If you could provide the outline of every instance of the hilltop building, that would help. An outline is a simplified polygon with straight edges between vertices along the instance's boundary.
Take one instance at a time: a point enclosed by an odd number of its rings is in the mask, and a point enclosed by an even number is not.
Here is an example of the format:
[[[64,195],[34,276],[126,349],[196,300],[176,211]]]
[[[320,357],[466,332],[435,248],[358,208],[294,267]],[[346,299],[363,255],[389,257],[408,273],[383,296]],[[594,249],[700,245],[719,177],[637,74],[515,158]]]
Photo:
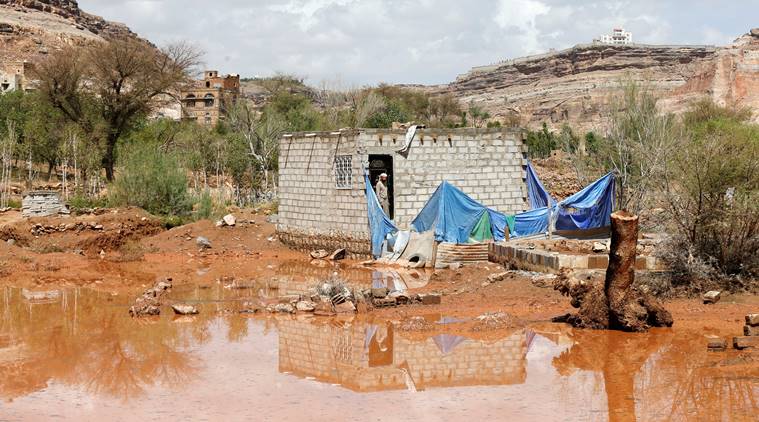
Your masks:
[[[616,45],[628,45],[633,43],[632,37],[632,33],[624,30],[623,28],[614,28],[611,34],[603,35],[599,38],[592,40],[596,43]]]
[[[18,90],[29,91],[34,89],[35,85],[30,75],[31,75],[33,68],[31,63],[26,61],[13,61],[15,62],[0,63],[0,93],[10,92]]]
[[[196,120],[199,124],[207,126],[214,126],[224,115],[227,108],[236,102],[240,94],[240,76],[235,74],[220,76],[217,70],[206,70],[202,79],[195,82],[180,92],[183,119]]]

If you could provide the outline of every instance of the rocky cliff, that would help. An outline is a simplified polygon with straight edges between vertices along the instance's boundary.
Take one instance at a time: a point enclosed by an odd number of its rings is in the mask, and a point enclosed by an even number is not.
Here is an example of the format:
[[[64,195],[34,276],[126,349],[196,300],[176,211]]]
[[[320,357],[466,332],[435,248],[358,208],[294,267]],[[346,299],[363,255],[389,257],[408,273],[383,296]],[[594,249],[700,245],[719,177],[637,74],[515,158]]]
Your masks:
[[[593,130],[602,132],[608,104],[619,91],[622,81],[631,79],[650,86],[661,99],[660,104],[664,111],[678,112],[684,110],[694,100],[707,97],[721,104],[752,108],[759,120],[759,30],[754,29],[727,47],[699,46],[606,45],[597,44],[579,45],[565,50],[511,60],[491,65],[474,68],[449,85],[428,88],[437,93],[451,93],[466,104],[473,102],[485,108],[495,119],[537,128],[544,122],[555,128],[567,123],[581,131]]]
[[[0,0],[0,63],[24,60],[34,60],[66,45],[77,46],[100,40],[119,37],[137,37],[125,25],[107,21],[100,17],[82,11],[75,0]]]

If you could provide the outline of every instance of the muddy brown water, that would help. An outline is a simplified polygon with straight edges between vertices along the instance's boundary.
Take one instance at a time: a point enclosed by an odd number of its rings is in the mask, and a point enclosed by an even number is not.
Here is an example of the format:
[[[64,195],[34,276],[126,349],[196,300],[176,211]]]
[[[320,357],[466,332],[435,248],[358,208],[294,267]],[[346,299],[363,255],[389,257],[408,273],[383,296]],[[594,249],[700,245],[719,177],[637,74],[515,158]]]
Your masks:
[[[735,352],[707,353],[703,335],[691,331],[655,330],[645,335],[573,330],[563,325],[546,323],[502,331],[485,339],[446,332],[445,325],[457,319],[451,315],[433,315],[428,318],[439,325],[440,331],[410,334],[400,331],[394,323],[363,318],[329,318],[278,316],[244,317],[237,312],[242,302],[261,295],[263,287],[226,288],[220,284],[208,287],[180,286],[170,293],[172,299],[198,304],[202,314],[194,317],[176,317],[166,307],[158,319],[131,319],[126,312],[131,297],[81,288],[59,290],[44,297],[11,287],[0,288],[0,420],[155,420],[159,419],[297,421],[309,420],[412,421],[487,420],[573,421],[692,420],[714,421],[756,420],[759,413],[759,374],[756,355]]]

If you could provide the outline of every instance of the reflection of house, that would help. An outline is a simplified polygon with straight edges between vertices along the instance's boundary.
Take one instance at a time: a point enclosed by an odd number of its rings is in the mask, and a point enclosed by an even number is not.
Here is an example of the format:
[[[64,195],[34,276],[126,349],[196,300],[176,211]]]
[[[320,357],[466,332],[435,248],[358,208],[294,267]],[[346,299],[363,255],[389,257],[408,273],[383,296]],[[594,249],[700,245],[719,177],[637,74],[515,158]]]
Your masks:
[[[219,77],[218,71],[210,70],[205,72],[202,80],[197,81],[180,92],[183,114],[184,118],[197,121],[200,125],[212,126],[222,119],[227,107],[236,101],[240,93],[240,80],[239,75],[232,74]]]
[[[484,385],[503,385],[524,383],[526,377],[527,336],[525,330],[517,330],[507,337],[487,343],[449,334],[440,334],[421,340],[410,340],[394,332],[392,325],[351,324],[344,327],[337,325],[320,325],[308,321],[282,320],[278,322],[279,342],[279,371],[305,377],[313,377],[322,382],[336,383],[355,391],[372,391],[402,389],[413,389],[422,390],[427,388]]]
[[[35,87],[31,79],[32,64],[25,61],[14,62],[0,63],[0,93],[3,93],[18,90],[30,91]]]

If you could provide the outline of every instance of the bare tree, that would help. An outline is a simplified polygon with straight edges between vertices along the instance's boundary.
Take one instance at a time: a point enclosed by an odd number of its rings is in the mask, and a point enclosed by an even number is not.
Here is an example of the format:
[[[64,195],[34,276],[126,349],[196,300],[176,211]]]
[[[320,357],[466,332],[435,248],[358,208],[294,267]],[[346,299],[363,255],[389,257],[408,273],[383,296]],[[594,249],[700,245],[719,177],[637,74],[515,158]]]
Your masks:
[[[48,100],[70,120],[82,126],[86,133],[90,133],[94,119],[88,114],[89,110],[103,124],[105,147],[103,163],[108,181],[114,179],[115,151],[116,143],[132,126],[137,118],[148,114],[159,105],[163,98],[173,95],[187,79],[188,75],[199,61],[200,53],[187,43],[175,44],[159,50],[148,44],[135,40],[114,40],[104,43],[97,43],[83,50],[68,49],[52,55],[38,65],[38,76],[41,82],[41,90]],[[89,101],[92,105],[90,109],[86,108]]]
[[[228,112],[227,121],[232,130],[244,138],[249,148],[249,154],[256,167],[260,168],[264,175],[264,185],[267,189],[272,186],[270,173],[275,167],[275,161],[277,154],[279,140],[285,129],[285,122],[275,114],[264,116],[257,112],[245,101],[240,101]]]
[[[639,212],[655,189],[658,179],[666,170],[666,161],[675,145],[676,135],[673,117],[660,114],[656,104],[657,100],[649,89],[633,81],[629,81],[624,85],[621,97],[615,99],[608,129],[606,148],[601,152],[603,157],[611,166],[617,175],[618,185],[618,208],[627,209],[635,213]]]
[[[0,208],[4,208],[8,206],[11,193],[10,185],[12,173],[14,151],[17,143],[17,135],[14,122],[9,119],[7,126],[7,132],[0,140]]]

